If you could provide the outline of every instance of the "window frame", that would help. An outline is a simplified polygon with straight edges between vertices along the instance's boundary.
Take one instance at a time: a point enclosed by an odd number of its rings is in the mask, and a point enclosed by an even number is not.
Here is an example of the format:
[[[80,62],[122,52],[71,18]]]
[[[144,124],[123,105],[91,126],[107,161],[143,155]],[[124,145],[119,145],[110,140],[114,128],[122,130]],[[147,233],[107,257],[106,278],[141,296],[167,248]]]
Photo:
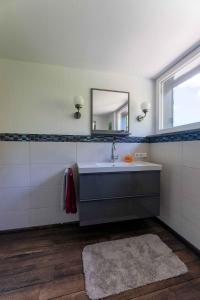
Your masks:
[[[129,106],[128,101],[120,107],[115,111],[115,121],[117,125],[117,130],[122,130],[118,128],[118,114],[120,114],[122,110],[123,111],[127,106],[127,114],[128,122],[126,122],[126,131],[128,131],[129,121]]]
[[[156,134],[167,133],[196,129],[200,129],[200,122],[196,122],[179,126],[168,128],[163,129],[163,107],[162,86],[162,82],[165,81],[193,61],[200,58],[200,46],[194,50],[187,55],[176,63],[171,68],[156,79]],[[192,69],[178,78],[177,81],[179,85],[181,79],[185,78],[184,82],[192,74],[196,73],[200,66],[197,66]]]

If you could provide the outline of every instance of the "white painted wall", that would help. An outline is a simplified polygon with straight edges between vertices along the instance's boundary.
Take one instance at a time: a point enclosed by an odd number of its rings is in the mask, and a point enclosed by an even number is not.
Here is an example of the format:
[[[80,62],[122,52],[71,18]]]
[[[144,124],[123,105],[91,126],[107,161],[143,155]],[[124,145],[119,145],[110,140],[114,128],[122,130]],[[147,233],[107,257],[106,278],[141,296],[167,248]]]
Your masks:
[[[150,144],[150,151],[151,161],[163,164],[163,167],[161,181],[161,213],[160,218],[167,224],[195,246],[200,249],[200,173],[200,141],[190,141],[186,142],[178,142],[160,143]]]
[[[136,116],[141,113],[140,106],[141,102],[145,101],[149,101],[153,107],[154,101],[153,89],[154,85],[152,81],[139,76],[127,76],[113,73],[97,72],[86,70],[72,69],[60,66],[7,60],[0,59],[0,132],[21,133],[41,133],[64,134],[90,134],[90,88],[100,88],[121,90],[130,92],[130,130],[133,135],[138,136],[144,136],[153,132],[154,126],[154,117],[151,111],[144,121],[140,123],[136,121]],[[82,119],[76,120],[72,117],[75,110],[73,104],[73,95],[82,95],[85,100],[85,105],[82,111]]]
[[[75,143],[53,142],[0,142],[0,230],[12,229],[74,221],[78,220],[78,214],[73,215],[64,213],[61,194],[65,168],[78,161],[81,162],[96,161],[100,162],[110,160],[111,154],[111,143]],[[117,149],[120,159],[127,153],[142,152],[148,152],[149,144],[129,144],[117,144]]]

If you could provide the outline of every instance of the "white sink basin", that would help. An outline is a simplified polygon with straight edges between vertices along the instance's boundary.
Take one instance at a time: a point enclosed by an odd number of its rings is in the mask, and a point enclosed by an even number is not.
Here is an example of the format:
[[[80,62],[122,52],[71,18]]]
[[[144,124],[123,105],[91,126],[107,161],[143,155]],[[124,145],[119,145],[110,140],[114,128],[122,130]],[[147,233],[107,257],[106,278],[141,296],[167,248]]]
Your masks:
[[[95,164],[99,167],[110,167],[108,168],[113,167],[127,167],[140,166],[144,166],[144,163],[142,162],[135,162],[131,163],[123,162],[99,162],[101,163],[97,163]]]
[[[111,163],[113,162],[107,162],[87,163],[78,163],[79,174],[80,173],[92,173],[111,172],[118,172],[137,171],[146,171],[161,170],[162,166],[158,164],[150,163],[148,162],[138,161],[136,162],[131,163],[121,162],[117,162]]]

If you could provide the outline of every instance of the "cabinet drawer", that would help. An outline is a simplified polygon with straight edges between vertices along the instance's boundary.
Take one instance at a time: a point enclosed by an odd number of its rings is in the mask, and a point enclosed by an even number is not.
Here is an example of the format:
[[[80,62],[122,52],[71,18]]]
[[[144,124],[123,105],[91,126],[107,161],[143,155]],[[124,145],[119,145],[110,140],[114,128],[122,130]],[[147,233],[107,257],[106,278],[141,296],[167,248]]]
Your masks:
[[[109,173],[87,174],[80,174],[80,201],[88,200],[107,199],[128,197],[141,195],[146,196],[155,195],[159,195],[160,189],[160,171],[153,171],[143,172],[131,172]]]
[[[139,197],[137,198],[129,198],[121,200],[117,199],[113,199],[109,201],[105,200],[97,201],[90,201],[80,202],[80,225],[88,225],[95,224],[125,220],[131,219],[144,218],[154,216],[159,216],[159,197]]]

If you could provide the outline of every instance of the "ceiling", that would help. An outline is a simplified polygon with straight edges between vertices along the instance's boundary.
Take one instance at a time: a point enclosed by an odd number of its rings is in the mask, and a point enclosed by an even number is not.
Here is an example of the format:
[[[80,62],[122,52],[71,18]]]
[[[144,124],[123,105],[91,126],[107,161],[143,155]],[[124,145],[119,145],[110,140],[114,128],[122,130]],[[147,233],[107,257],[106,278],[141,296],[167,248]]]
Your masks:
[[[200,40],[200,0],[0,0],[0,58],[18,59],[43,63],[63,65],[71,67],[128,74],[140,74],[146,77],[154,77],[169,64]]]

